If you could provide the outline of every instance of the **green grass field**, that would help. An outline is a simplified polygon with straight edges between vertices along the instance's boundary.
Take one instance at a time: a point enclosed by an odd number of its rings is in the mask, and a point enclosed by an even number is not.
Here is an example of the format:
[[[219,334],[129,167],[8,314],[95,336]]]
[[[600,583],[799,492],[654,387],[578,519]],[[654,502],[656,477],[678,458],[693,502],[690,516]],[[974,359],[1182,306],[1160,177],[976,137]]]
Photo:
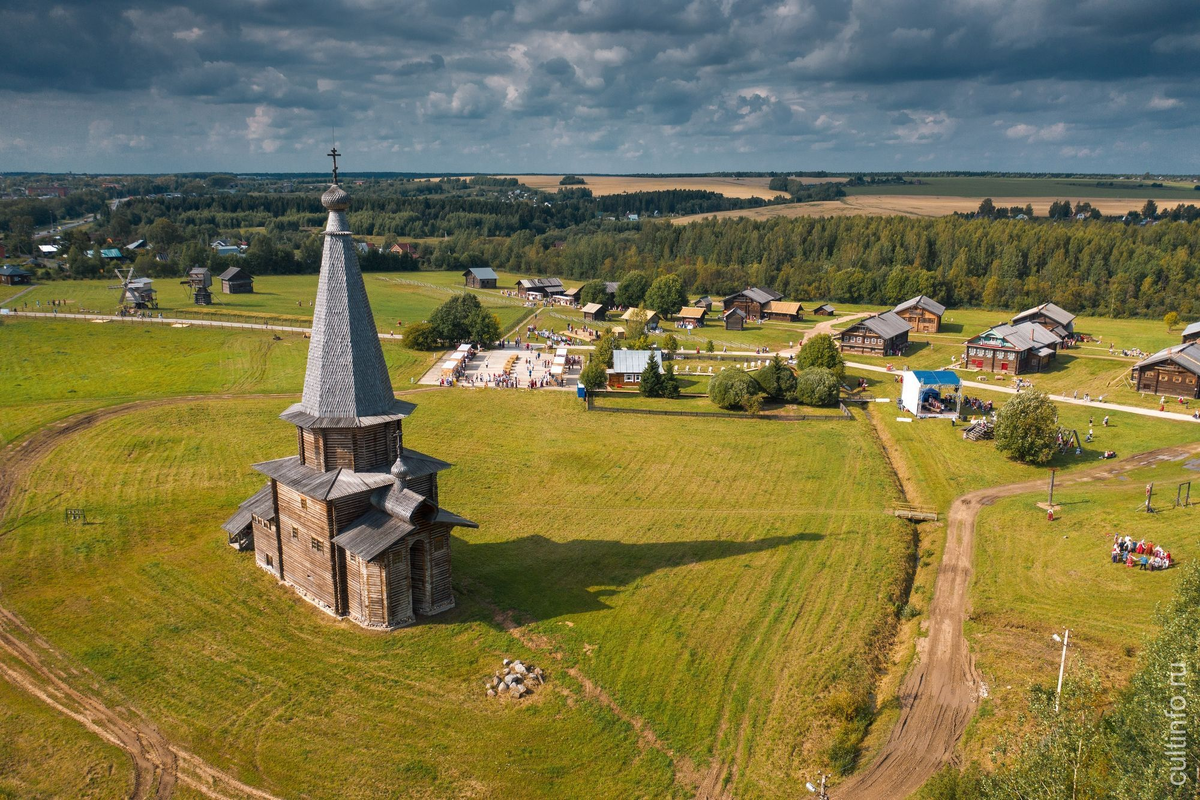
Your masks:
[[[405,795],[668,796],[694,790],[695,773],[715,758],[736,768],[738,796],[794,794],[825,760],[829,743],[870,688],[880,639],[889,629],[907,544],[902,525],[880,514],[874,501],[894,490],[875,445],[862,423],[800,425],[588,414],[566,393],[425,393],[406,428],[407,442],[458,464],[443,480],[442,502],[483,524],[455,541],[456,611],[390,636],[369,634],[319,614],[225,545],[218,523],[259,483],[247,464],[294,449],[294,431],[276,418],[285,403],[277,400],[210,402],[131,413],[79,434],[46,460],[8,515],[9,533],[0,540],[0,577],[6,600],[36,629],[149,714],[170,735],[241,778],[290,796],[371,796],[400,789]],[[516,708],[484,698],[481,682],[503,658],[514,654],[547,666],[552,688]],[[578,668],[677,754],[675,764],[604,707],[588,699],[566,668]],[[530,653],[495,625],[488,607],[513,611],[548,648]],[[96,525],[63,529],[60,505],[83,506]],[[548,416],[558,422],[535,437],[510,420]],[[838,619],[838,637],[823,635],[831,615]],[[72,768],[86,771],[95,759],[79,758]]]
[[[214,291],[212,306],[194,306],[186,288],[172,279],[157,279],[159,310],[168,317],[200,318],[307,326],[312,316],[311,301],[315,298],[318,277],[314,275],[257,276],[254,293],[229,295]],[[364,276],[377,327],[380,331],[402,333],[402,325],[422,320],[456,291],[463,290],[459,273],[436,272],[413,273],[368,273]],[[109,289],[112,280],[54,282],[38,286],[18,301],[35,310],[37,301],[66,300],[65,311],[88,311],[107,314],[116,311],[118,293]],[[498,292],[476,291],[486,306],[500,318],[502,328],[508,328],[525,315],[526,310],[514,299],[503,298]]]
[[[178,328],[131,323],[25,319],[6,317],[0,327],[0,373],[6,377],[0,384],[0,445],[73,413],[128,400],[156,397],[202,394],[300,393],[309,342],[298,334],[284,334],[277,342],[270,332],[238,329]],[[436,356],[407,350],[394,340],[382,341],[394,388],[403,389],[427,370]]]
[[[887,195],[938,195],[956,197],[1051,197],[1065,199],[1088,197],[1146,198],[1160,201],[1200,202],[1200,193],[1191,188],[1191,184],[1173,184],[1166,181],[1162,187],[1149,187],[1149,180],[1129,181],[1114,180],[1115,186],[1097,186],[1097,179],[1075,178],[937,177],[922,177],[919,184],[907,184],[845,187],[846,194]]]

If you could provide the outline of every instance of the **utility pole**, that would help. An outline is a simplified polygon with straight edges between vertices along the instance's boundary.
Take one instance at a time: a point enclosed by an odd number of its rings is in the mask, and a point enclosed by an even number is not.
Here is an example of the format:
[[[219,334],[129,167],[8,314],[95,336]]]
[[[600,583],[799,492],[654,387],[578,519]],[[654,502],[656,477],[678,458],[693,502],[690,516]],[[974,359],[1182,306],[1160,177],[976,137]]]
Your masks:
[[[1052,508],[1054,504],[1054,493],[1055,475],[1058,468],[1050,468],[1050,474],[1048,505]]]
[[[1055,709],[1056,715],[1059,711],[1061,692],[1065,666],[1065,659],[1067,650],[1069,635],[1069,629],[1066,629],[1062,638],[1062,652],[1056,692],[1056,698]],[[1056,640],[1060,637],[1053,635]]]
[[[1151,513],[1152,511],[1151,502],[1154,483],[1152,482],[1146,485],[1146,490],[1145,513]]]

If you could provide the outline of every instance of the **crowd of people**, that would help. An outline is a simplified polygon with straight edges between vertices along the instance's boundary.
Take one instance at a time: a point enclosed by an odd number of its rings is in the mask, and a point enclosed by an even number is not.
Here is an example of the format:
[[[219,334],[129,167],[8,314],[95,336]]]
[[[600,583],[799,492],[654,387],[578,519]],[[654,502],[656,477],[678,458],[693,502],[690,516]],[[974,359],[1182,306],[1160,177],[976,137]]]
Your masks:
[[[993,410],[993,401],[970,397],[964,394],[962,397],[962,408],[982,414],[991,414]]]
[[[1121,536],[1115,533],[1111,554],[1111,560],[1114,564],[1123,563],[1130,568],[1137,567],[1143,570],[1157,571],[1170,568],[1174,562],[1170,552],[1159,546],[1144,540],[1134,542],[1130,536]]]

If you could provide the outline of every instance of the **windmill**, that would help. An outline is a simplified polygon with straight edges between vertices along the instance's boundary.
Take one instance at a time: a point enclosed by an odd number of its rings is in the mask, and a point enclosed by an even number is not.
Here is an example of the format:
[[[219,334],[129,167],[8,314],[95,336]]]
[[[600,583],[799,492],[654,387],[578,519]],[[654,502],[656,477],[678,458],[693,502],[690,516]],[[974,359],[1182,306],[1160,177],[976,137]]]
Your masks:
[[[197,305],[212,305],[212,295],[210,289],[212,282],[212,274],[206,267],[193,267],[188,272],[185,280],[180,283],[188,287],[193,301]]]
[[[133,266],[124,268],[114,266],[114,271],[121,282],[120,285],[110,285],[109,290],[121,290],[120,302],[122,306],[127,304],[138,310],[157,308],[156,291],[152,287],[152,279],[137,277]]]

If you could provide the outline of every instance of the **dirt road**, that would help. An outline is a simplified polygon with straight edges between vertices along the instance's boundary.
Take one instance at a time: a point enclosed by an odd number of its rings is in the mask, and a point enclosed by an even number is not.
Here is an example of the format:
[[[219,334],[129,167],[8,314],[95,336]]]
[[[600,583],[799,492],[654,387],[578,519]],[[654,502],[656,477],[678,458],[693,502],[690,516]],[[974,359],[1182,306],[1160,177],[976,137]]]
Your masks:
[[[956,499],[949,510],[947,540],[930,608],[927,637],[918,641],[918,660],[898,692],[902,710],[890,736],[873,763],[831,792],[832,797],[848,800],[898,800],[916,791],[935,771],[954,760],[955,751],[978,704],[984,686],[962,630],[969,610],[968,590],[972,572],[975,526],[980,509],[1004,498],[1044,488],[1044,479],[973,491]],[[1199,442],[1187,446],[1163,448],[1084,470],[1057,481],[1060,486],[1100,480],[1159,462],[1179,460],[1200,451]]]
[[[83,725],[95,735],[126,752],[132,760],[133,772],[132,798],[170,798],[179,783],[217,800],[240,798],[275,800],[273,795],[243,783],[168,740],[147,717],[127,704],[116,705],[100,696],[100,681],[31,629],[19,616],[0,604],[0,677]],[[158,406],[217,399],[221,396],[192,396],[139,401],[83,413],[44,428],[28,439],[8,445],[0,454],[0,520],[27,475],[57,446],[81,431],[120,415]],[[238,399],[272,397],[288,398],[294,395],[238,395]]]

